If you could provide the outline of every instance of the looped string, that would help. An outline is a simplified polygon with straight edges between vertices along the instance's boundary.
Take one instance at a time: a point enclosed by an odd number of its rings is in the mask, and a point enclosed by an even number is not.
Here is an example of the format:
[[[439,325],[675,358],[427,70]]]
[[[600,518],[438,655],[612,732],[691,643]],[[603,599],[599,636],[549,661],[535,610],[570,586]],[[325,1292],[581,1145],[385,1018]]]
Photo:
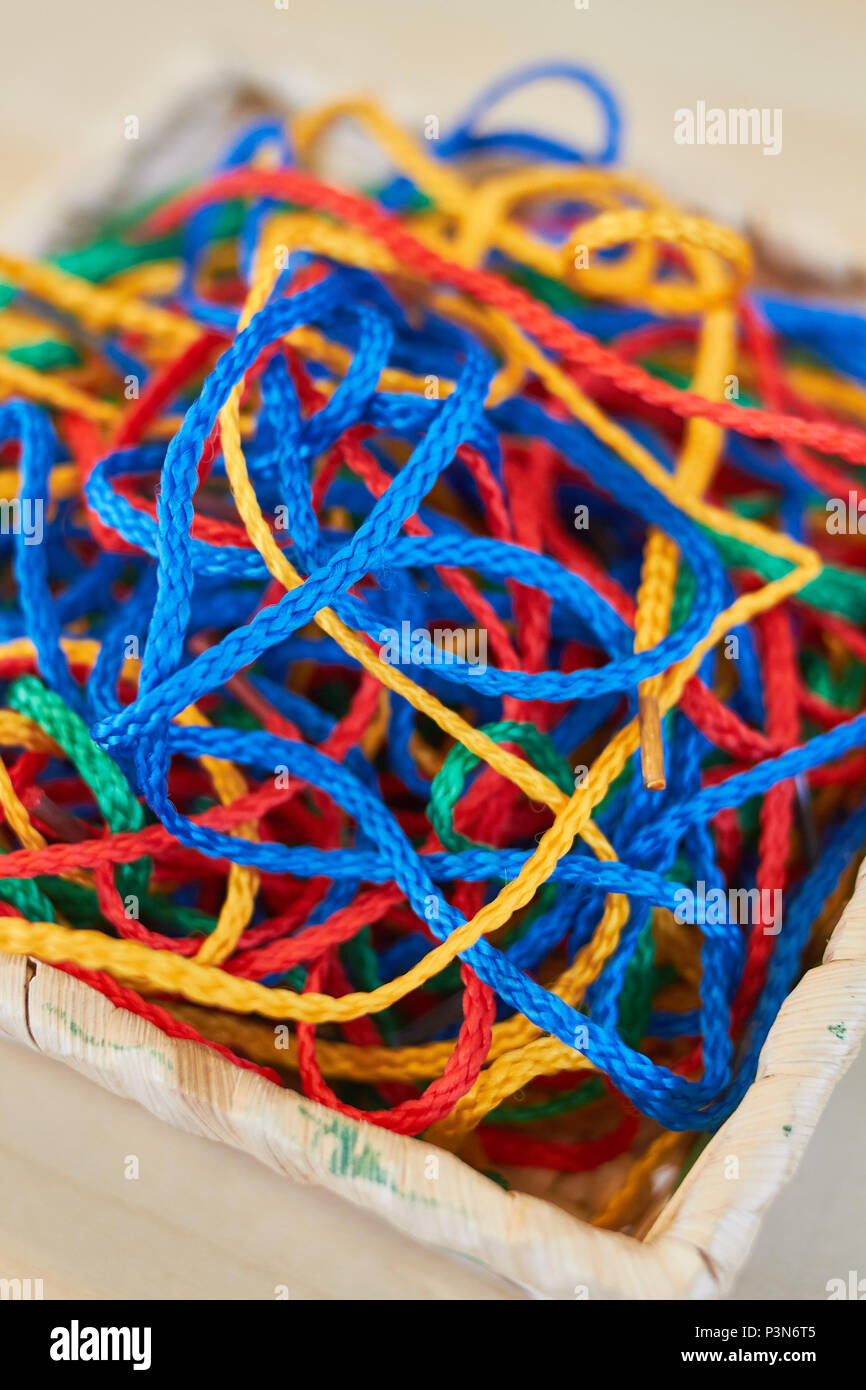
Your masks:
[[[864,503],[855,466],[866,462],[863,317],[751,291],[751,250],[739,234],[673,206],[645,182],[615,170],[621,125],[611,93],[584,69],[557,63],[496,83],[441,140],[417,141],[368,101],[349,100],[242,131],[208,180],[114,220],[110,233],[49,263],[0,253],[0,392],[0,493],[10,517],[2,630],[0,949],[56,964],[172,1035],[194,1039],[346,1115],[454,1148],[500,1178],[535,1165],[562,1175],[583,1212],[602,1227],[631,1228],[650,1189],[740,1103],[777,1010],[843,901],[866,836]],[[490,106],[520,85],[551,76],[577,82],[597,97],[605,126],[596,156],[532,131],[479,129]],[[314,172],[328,130],[354,119],[393,163],[393,176],[372,194],[335,188]]]

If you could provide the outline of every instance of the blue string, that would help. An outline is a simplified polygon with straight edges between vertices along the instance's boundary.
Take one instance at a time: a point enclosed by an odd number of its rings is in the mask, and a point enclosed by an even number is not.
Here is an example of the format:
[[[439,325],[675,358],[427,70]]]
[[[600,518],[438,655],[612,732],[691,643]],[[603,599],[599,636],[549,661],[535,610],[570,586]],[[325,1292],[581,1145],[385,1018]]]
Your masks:
[[[42,679],[91,722],[94,739],[115,758],[167,829],[189,849],[272,873],[331,882],[302,932],[353,900],[362,884],[397,883],[413,912],[442,941],[465,922],[445,893],[451,883],[480,882],[488,900],[527,865],[534,844],[426,853],[408,837],[382,795],[383,774],[426,803],[431,785],[411,754],[419,717],[409,704],[389,691],[389,738],[378,761],[354,746],[340,763],[308,745],[325,741],[337,721],[311,697],[286,688],[294,667],[307,660],[344,677],[354,665],[334,641],[304,631],[324,606],[379,643],[391,629],[465,625],[472,617],[440,572],[470,568],[500,621],[513,623],[515,587],[527,586],[551,600],[549,667],[528,673],[462,660],[411,666],[413,679],[481,725],[503,717],[503,699],[549,703],[552,747],[564,755],[633,718],[637,685],[682,661],[731,601],[735,590],[715,546],[695,524],[581,425],[555,416],[526,394],[490,408],[486,398],[498,364],[474,338],[434,311],[409,317],[392,289],[368,272],[325,264],[326,278],[288,299],[283,276],[267,304],[233,340],[195,395],[173,440],[110,452],[98,461],[85,488],[89,507],[137,551],[82,561],[77,545],[88,536],[71,503],[49,508],[48,475],[62,453],[45,412],[28,402],[0,405],[0,438],[20,443],[21,509],[41,503],[48,544],[29,545],[21,527],[0,549],[11,548],[17,592],[0,614],[0,636],[32,638]],[[703,786],[711,745],[679,710],[662,723],[669,783],[662,794],[645,793],[636,756],[593,813],[620,858],[599,862],[578,842],[559,860],[549,881],[553,900],[504,951],[483,938],[460,956],[495,993],[499,1013],[522,1013],[546,1033],[584,1052],[639,1109],[673,1129],[705,1129],[730,1115],[754,1075],[760,1046],[797,974],[811,924],[866,837],[866,808],[830,826],[819,862],[785,894],[784,923],[742,1046],[733,1053],[730,1010],[745,957],[740,928],[729,920],[702,924],[700,1005],[682,1015],[654,1010],[647,1029],[652,1038],[700,1037],[704,1074],[692,1082],[649,1060],[622,1036],[621,1007],[628,968],[655,907],[673,911],[691,881],[724,887],[709,828],[713,816],[866,744],[866,713],[740,773]],[[688,614],[654,649],[634,653],[632,629],[592,587],[552,557],[478,533],[462,514],[445,516],[429,495],[443,480],[475,518],[482,499],[457,450],[471,443],[501,481],[503,438],[545,440],[571,472],[557,494],[565,519],[579,501],[611,535],[609,572],[632,595],[640,583],[640,556],[649,527],[660,527],[675,541],[693,591]],[[284,355],[276,351],[260,376],[261,403],[244,455],[263,512],[287,521],[274,535],[306,582],[262,609],[271,576],[249,543],[214,545],[192,537],[200,453],[234,384],[274,345],[300,325],[315,325],[351,353],[344,377],[311,366],[312,379],[329,387],[322,409],[305,414]],[[447,161],[492,153],[606,164],[619,158],[622,131],[616,103],[604,84],[576,64],[532,66],[491,85],[432,150]],[[358,827],[352,844],[338,849],[248,841],[195,823],[169,800],[168,767],[176,756],[225,758],[265,778],[279,766],[329,796]],[[520,130],[479,131],[495,102],[528,83],[549,78],[576,82],[597,98],[605,129],[596,153]],[[866,379],[866,316],[776,296],[756,296],[756,303],[781,337],[855,379]],[[590,938],[608,893],[628,897],[629,919],[580,1010],[551,994],[532,974],[559,947],[572,957]],[[226,689],[240,672],[300,731],[300,742],[233,727],[181,727],[170,722],[185,706]],[[802,536],[806,511],[820,499],[777,446],[733,437],[726,442],[729,459],[745,478],[773,488],[787,532]],[[179,302],[196,323],[235,334],[238,308],[201,299],[195,285],[223,208],[195,211],[184,229]],[[316,464],[356,424],[390,483],[380,498],[344,471],[334,478],[317,516],[311,497]],[[761,673],[751,628],[735,629],[740,646],[732,708],[759,726],[764,720]],[[603,339],[656,321],[644,311],[578,303],[562,316]],[[294,156],[277,123],[265,121],[244,131],[218,167],[241,167],[267,145],[288,165]],[[386,366],[455,381],[454,392],[439,401],[377,389]],[[83,618],[102,646],[83,689],[71,673],[61,642]],[[430,949],[421,930],[404,935],[377,957],[383,981],[404,972]],[[238,271],[247,277],[261,222],[275,204],[262,198],[244,205]],[[629,422],[629,429],[667,469],[673,466],[673,447],[651,424]],[[120,478],[159,488],[156,518],[140,510],[116,488]],[[117,686],[124,659],[140,651],[143,658],[138,698],[124,705]],[[598,663],[562,670],[567,647],[576,642],[592,648]],[[414,190],[398,178],[379,193],[383,205],[402,208]],[[324,519],[331,506],[350,511],[352,532],[331,530]],[[98,341],[119,370],[135,364],[123,345]],[[206,652],[193,653],[189,638],[204,631],[214,636]],[[431,534],[406,535],[403,524],[416,514]],[[714,656],[707,654],[700,675],[711,684]],[[218,456],[211,477],[224,485],[225,463]],[[425,910],[432,894],[440,908],[432,921]]]

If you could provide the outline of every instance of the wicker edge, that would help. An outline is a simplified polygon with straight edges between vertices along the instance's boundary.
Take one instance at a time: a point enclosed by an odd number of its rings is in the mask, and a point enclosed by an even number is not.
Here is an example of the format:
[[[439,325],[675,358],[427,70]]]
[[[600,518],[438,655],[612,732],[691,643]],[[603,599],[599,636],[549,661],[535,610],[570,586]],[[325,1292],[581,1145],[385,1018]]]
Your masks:
[[[747,1255],[767,1205],[794,1173],[833,1087],[853,1060],[866,1028],[866,864],[853,895],[829,943],[822,968],[810,971],[786,1000],[762,1051],[756,1078],[736,1112],[716,1134],[643,1241],[590,1227],[543,1200],[503,1190],[451,1155],[427,1143],[346,1119],[288,1091],[280,1091],[198,1044],[171,1039],[70,976],[34,960],[0,954],[0,1034],[64,1062],[113,1092],[136,1101],[179,1128],[233,1145],[294,1180],[318,1184],[379,1215],[416,1239],[485,1265],[541,1298],[711,1298],[724,1294]],[[177,94],[192,91],[191,73],[183,71],[174,83]],[[29,225],[41,228],[48,223],[41,208]],[[729,1179],[732,1156],[739,1161],[739,1178]],[[246,75],[230,74],[226,80],[237,89]]]
[[[318,1184],[374,1212],[417,1239],[488,1267],[541,1298],[713,1298],[726,1293],[752,1245],[763,1211],[794,1172],[834,1086],[854,1058],[866,1028],[866,865],[828,946],[822,967],[809,971],[786,1000],[762,1050],[756,1079],[735,1113],[717,1133],[643,1241],[594,1228],[542,1200],[498,1187],[455,1157],[428,1144],[347,1119],[234,1065],[200,1044],[171,1039],[69,975],[27,958],[0,955],[0,1032],[66,1064],[182,1129],[233,1145],[296,1181]]]

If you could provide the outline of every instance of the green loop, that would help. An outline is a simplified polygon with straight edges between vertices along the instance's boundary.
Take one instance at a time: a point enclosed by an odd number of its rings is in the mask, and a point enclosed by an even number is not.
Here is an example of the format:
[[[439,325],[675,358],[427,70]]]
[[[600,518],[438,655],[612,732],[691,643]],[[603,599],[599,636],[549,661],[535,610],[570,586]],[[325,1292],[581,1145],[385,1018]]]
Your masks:
[[[35,879],[25,879],[5,878],[0,883],[0,900],[6,901],[30,921],[57,921],[53,905]]]
[[[481,760],[462,744],[456,744],[449,752],[441,768],[432,781],[427,812],[431,825],[445,848],[457,852],[473,849],[484,842],[474,842],[453,829],[453,812],[469,773]],[[557,752],[548,736],[529,722],[499,721],[482,726],[480,730],[496,743],[516,743],[521,747],[536,768],[547,776],[569,797],[574,791],[574,774],[565,759]]]
[[[91,790],[106,823],[113,832],[141,830],[145,823],[144,812],[121,771],[109,756],[94,743],[85,723],[56,693],[51,691],[35,676],[24,675],[13,682],[8,694],[9,705],[34,721],[61,747]],[[146,896],[151,870],[151,859],[144,857],[133,864],[119,865],[117,871],[118,889],[123,896],[134,894],[140,901]]]
[[[486,1118],[490,1124],[517,1124],[530,1123],[540,1119],[557,1117],[603,1099],[606,1093],[605,1085],[600,1078],[591,1077],[575,1088],[555,1094],[534,1103],[502,1105],[494,1109]]]

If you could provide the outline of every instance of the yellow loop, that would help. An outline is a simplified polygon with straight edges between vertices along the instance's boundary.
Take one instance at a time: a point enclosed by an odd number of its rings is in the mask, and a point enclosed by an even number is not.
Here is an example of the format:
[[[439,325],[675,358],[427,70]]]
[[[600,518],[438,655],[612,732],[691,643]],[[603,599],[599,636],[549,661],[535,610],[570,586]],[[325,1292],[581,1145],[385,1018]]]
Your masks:
[[[735,233],[706,219],[677,213],[670,209],[629,209],[604,213],[589,221],[580,222],[572,237],[590,252],[632,242],[667,242],[681,247],[713,252],[731,264],[731,272],[726,276],[714,275],[704,287],[648,280],[642,287],[627,283],[626,292],[629,297],[658,312],[674,315],[686,315],[721,305],[732,299],[751,274],[751,253],[747,243]],[[575,269],[567,253],[563,260],[563,278],[582,294],[609,296],[616,293],[605,278],[606,269],[597,269],[590,264],[587,269]]]
[[[301,157],[309,162],[325,132],[339,119],[352,116],[374,135],[392,159],[437,206],[410,219],[418,239],[462,264],[480,265],[493,250],[585,293],[646,303],[659,312],[689,312],[703,316],[692,386],[711,400],[719,398],[733,355],[732,298],[749,273],[748,247],[730,231],[668,207],[648,184],[606,171],[552,168],[489,176],[473,187],[457,170],[432,159],[369,102],[347,101],[296,119],[293,133]],[[342,1022],[385,1009],[438,973],[484,934],[496,931],[528,904],[579,834],[602,860],[615,855],[590,817],[639,744],[636,720],[620,731],[594,762],[585,783],[569,799],[536,769],[494,743],[372,651],[365,639],[324,608],[315,623],[375,678],[555,814],[555,821],[514,882],[408,972],[376,990],[340,997],[273,990],[220,970],[251,917],[259,877],[253,870],[234,866],[217,929],[192,960],[95,933],[0,918],[0,949],[109,969],[120,978],[209,1006],[268,1017]],[[672,707],[705,654],[727,631],[802,589],[821,569],[816,552],[760,525],[708,505],[702,499],[719,457],[722,433],[705,419],[687,422],[674,476],[576,386],[572,378],[501,314],[451,291],[427,286],[373,239],[321,216],[303,212],[278,215],[264,231],[242,323],[264,305],[275,281],[277,245],[296,246],[386,275],[424,295],[424,304],[483,335],[502,364],[488,403],[504,400],[532,377],[543,384],[563,406],[694,522],[760,547],[791,565],[787,574],[738,599],[713,617],[708,634],[679,665],[650,682],[662,712]],[[144,358],[152,365],[184,349],[201,331],[199,325],[146,301],[174,290],[178,263],[140,266],[99,287],[21,258],[0,256],[0,276],[98,332],[116,328],[142,338]],[[488,1067],[435,1136],[453,1145],[502,1099],[543,1071],[580,1065],[580,1053],[517,1015],[494,1027]],[[243,454],[239,384],[220,413],[225,465],[239,515],[272,576],[288,591],[304,582],[270,532],[250,482]],[[440,1074],[454,1048],[451,1042],[408,1048],[358,1048],[322,1040],[316,1050],[326,1073],[357,1078],[427,1078]],[[119,408],[89,392],[101,379],[90,361],[73,380],[27,368],[0,356],[0,386],[110,426]],[[623,244],[622,260],[581,269],[563,265],[564,249],[539,241],[520,222],[526,202],[544,197],[572,199],[599,210],[574,228],[570,238],[592,251]],[[645,549],[635,633],[636,650],[655,646],[668,629],[678,556],[670,537],[653,529]],[[549,989],[576,1005],[615,947],[627,915],[627,899],[611,894],[592,939]],[[788,379],[806,394],[864,417],[866,394],[808,368],[792,367]],[[349,366],[349,353],[311,327],[290,334],[292,346],[339,378]],[[0,712],[0,741],[53,751],[39,729],[9,712]],[[244,778],[230,765],[202,758],[223,804],[243,794]],[[657,276],[662,242],[681,248],[693,281],[666,283]],[[15,834],[37,836],[7,777],[0,771],[0,799]],[[380,388],[421,394],[426,378],[386,368]],[[78,495],[77,472],[62,464],[52,474],[53,497]],[[97,643],[64,641],[79,661],[98,650]],[[16,469],[0,472],[0,495],[13,496]],[[596,1218],[603,1225],[628,1212],[627,1198]],[[217,252],[203,277],[231,262],[230,253]],[[231,1025],[254,1036],[257,1021],[239,1016]],[[33,652],[29,642],[5,643],[2,652]],[[180,722],[204,722],[194,708],[177,714]],[[639,1161],[625,1193],[642,1181]],[[255,836],[253,824],[236,827],[238,835]],[[454,383],[442,381],[436,394],[448,395]],[[162,419],[154,431],[176,427]],[[384,715],[373,734],[384,735]]]

